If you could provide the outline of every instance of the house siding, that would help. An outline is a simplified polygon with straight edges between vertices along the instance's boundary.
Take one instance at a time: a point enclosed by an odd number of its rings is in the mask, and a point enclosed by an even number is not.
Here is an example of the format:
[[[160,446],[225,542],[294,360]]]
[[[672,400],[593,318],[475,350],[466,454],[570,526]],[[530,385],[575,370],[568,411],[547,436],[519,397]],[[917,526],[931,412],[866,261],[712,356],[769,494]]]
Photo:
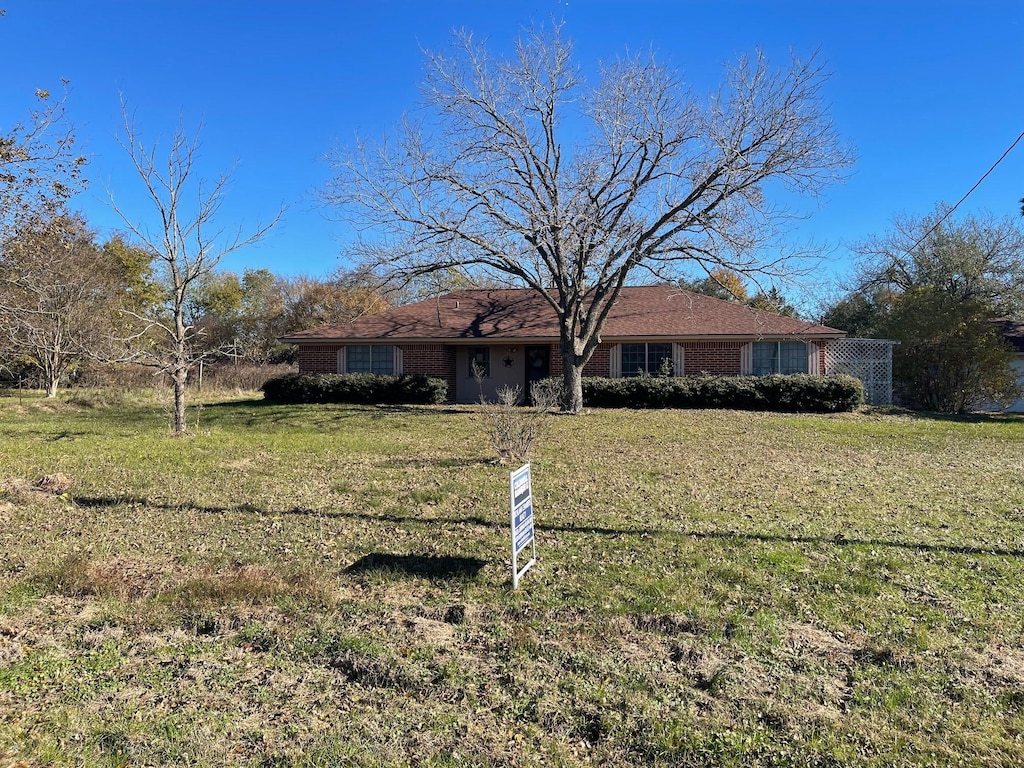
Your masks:
[[[402,373],[413,374],[420,374],[443,379],[448,383],[449,389],[448,400],[454,403],[455,391],[455,347],[439,344],[401,344],[397,345],[402,353]],[[349,345],[341,344],[299,344],[298,366],[300,372],[319,373],[339,373],[338,364],[339,351]]]
[[[689,375],[705,372],[716,375],[738,375],[740,371],[740,351],[745,341],[707,341],[689,342],[683,341],[685,373]],[[453,392],[456,373],[456,347],[442,344],[400,344],[403,355],[403,373],[418,373],[447,380]],[[302,344],[299,348],[298,365],[301,372],[338,373],[337,357],[344,344]],[[609,376],[612,343],[601,343],[584,369],[583,376]],[[563,374],[563,362],[557,342],[549,345],[551,377]]]
[[[458,350],[466,348],[440,343],[424,344],[399,344],[402,354],[403,374],[420,374],[443,379],[448,383],[448,401],[453,404],[458,398]],[[741,371],[741,349],[749,342],[733,340],[729,341],[676,341],[683,349],[685,375],[697,375],[703,373],[714,375],[739,375]],[[338,373],[338,354],[345,344],[300,344],[298,363],[300,372]],[[585,377],[606,377],[610,376],[611,354],[615,344],[605,342],[600,344],[583,370]],[[563,362],[558,342],[549,344],[550,376],[557,377],[563,374]],[[824,370],[824,345],[820,345],[821,370]],[[492,345],[497,356],[504,345]],[[517,367],[514,373],[520,379],[522,374]],[[491,364],[496,365],[499,358],[495,357]]]

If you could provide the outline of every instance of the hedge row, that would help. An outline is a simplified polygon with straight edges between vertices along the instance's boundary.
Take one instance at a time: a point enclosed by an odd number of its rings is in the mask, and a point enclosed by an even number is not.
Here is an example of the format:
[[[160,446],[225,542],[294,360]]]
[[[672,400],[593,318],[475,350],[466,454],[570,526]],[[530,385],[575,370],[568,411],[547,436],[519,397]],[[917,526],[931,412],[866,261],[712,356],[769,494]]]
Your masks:
[[[859,380],[851,376],[773,375],[769,376],[708,376],[605,378],[588,377],[583,379],[583,397],[585,406],[616,408],[722,408],[770,411],[827,413],[853,410],[863,404],[863,386]],[[420,375],[383,376],[367,374],[290,373],[267,380],[261,388],[267,401],[279,403],[433,404],[441,404],[447,401],[448,386],[445,380]],[[562,384],[560,379],[548,379],[534,385],[560,395]]]
[[[854,410],[862,404],[864,396],[862,382],[851,376],[796,375],[738,376],[634,377],[617,379],[588,377],[583,379],[583,398],[585,406],[616,408],[722,408],[746,410],[829,413]],[[548,378],[540,386],[560,389],[562,381]]]
[[[291,373],[269,379],[261,387],[265,399],[272,402],[288,404],[311,403],[398,404],[440,404],[446,402],[448,386],[445,380],[418,375],[329,374],[324,373]]]

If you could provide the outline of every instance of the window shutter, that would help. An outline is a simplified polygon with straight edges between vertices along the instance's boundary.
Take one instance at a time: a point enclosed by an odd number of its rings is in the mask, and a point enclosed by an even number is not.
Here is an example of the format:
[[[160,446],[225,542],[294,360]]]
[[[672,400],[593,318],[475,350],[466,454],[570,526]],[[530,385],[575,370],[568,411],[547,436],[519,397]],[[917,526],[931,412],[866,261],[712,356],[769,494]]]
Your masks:
[[[338,350],[337,363],[337,372],[340,374],[346,374],[346,347],[342,347]]]
[[[672,346],[674,376],[680,376],[684,375],[684,366],[685,358],[683,345],[674,342]]]
[[[609,351],[609,359],[610,363],[609,370],[609,378],[621,378],[621,344],[614,344]]]
[[[741,347],[741,367],[740,369],[741,375],[751,375],[753,371],[753,343],[748,342]]]
[[[397,345],[393,347],[393,368],[394,374],[399,375],[404,374],[403,365],[403,358],[402,349]]]
[[[808,361],[807,370],[809,374],[814,375],[820,374],[820,361],[819,348],[818,344],[811,342],[806,342],[807,349]]]

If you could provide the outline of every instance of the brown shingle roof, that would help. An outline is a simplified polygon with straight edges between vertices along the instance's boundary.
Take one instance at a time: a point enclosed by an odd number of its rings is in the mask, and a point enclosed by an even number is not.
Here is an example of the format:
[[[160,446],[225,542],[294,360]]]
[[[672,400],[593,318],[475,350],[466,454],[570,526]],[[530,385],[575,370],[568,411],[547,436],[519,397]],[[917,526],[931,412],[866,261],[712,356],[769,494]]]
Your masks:
[[[283,337],[282,341],[294,343],[359,340],[418,341],[501,340],[558,339],[558,325],[555,313],[539,294],[529,289],[459,291],[437,298],[397,307],[344,324],[307,330]],[[751,308],[741,304],[687,292],[671,286],[624,287],[601,333],[602,340],[612,341],[633,338],[754,338],[787,336],[803,338],[837,338],[846,335],[843,331]]]
[[[994,321],[1003,337],[1015,350],[1019,354],[1024,354],[1024,322],[1007,318],[1001,318]]]

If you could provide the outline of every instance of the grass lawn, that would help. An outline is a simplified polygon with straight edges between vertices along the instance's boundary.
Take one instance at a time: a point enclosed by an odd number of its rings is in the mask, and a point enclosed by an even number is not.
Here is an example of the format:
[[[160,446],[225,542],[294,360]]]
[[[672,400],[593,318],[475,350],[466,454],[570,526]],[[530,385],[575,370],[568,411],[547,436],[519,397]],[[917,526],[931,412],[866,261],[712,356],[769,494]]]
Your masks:
[[[0,765],[115,766],[154,765],[494,765],[851,766],[1024,765],[1024,419],[938,419],[874,413],[805,416],[712,411],[603,411],[553,418],[532,459],[539,562],[515,593],[509,576],[508,467],[496,466],[472,409],[265,405],[256,399],[205,403],[194,435],[169,438],[167,410],[150,397],[71,393],[51,402],[0,395]],[[33,484],[60,473],[46,489]]]

